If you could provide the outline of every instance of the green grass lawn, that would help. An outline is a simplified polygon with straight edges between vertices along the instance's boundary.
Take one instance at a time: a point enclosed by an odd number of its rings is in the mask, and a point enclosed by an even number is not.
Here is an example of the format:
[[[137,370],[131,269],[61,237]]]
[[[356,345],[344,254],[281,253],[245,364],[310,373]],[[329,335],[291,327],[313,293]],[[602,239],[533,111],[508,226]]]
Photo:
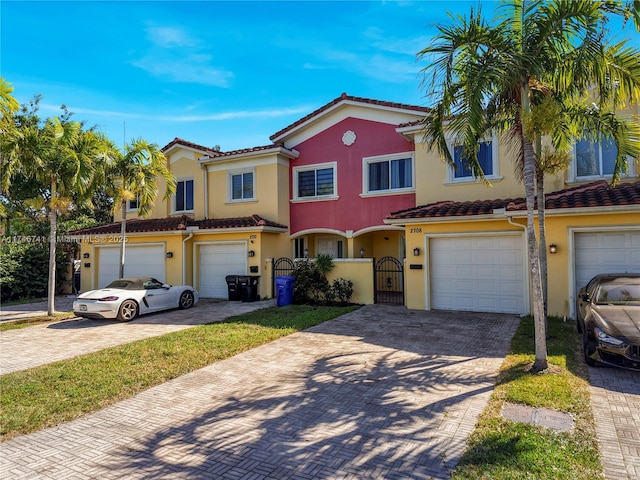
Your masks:
[[[51,316],[40,316],[32,317],[20,320],[13,320],[0,323],[0,332],[3,331],[25,328],[31,326],[42,324],[57,322],[64,320],[75,318],[74,312],[58,312]]]
[[[77,418],[134,395],[146,389],[228,357],[344,314],[359,307],[314,307],[302,305],[270,307],[227,319],[225,322],[202,325],[162,336],[147,339],[23,371],[0,376],[0,438],[4,440]]]
[[[471,479],[543,479],[593,479],[604,478],[599,457],[594,421],[591,413],[587,370],[581,358],[581,342],[572,322],[565,322],[560,318],[549,318],[549,338],[547,347],[550,368],[546,372],[534,373],[529,370],[534,360],[534,331],[532,318],[527,318],[522,321],[512,341],[511,351],[503,363],[496,388],[469,441],[469,447],[452,478],[456,480]],[[558,410],[572,415],[576,425],[572,432],[557,432],[544,427],[508,421],[502,418],[501,410],[505,402],[515,403]]]

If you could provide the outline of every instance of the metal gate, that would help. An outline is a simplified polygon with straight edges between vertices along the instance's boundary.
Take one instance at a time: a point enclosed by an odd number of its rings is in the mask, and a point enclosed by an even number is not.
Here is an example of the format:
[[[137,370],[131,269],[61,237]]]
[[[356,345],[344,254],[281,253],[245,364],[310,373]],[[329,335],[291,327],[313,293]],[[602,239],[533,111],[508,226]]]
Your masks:
[[[273,261],[272,268],[272,298],[276,298],[276,287],[275,280],[277,276],[287,276],[291,275],[294,269],[294,264],[293,260],[285,257],[282,257]]]
[[[403,267],[401,261],[393,257],[388,256],[382,258],[375,263],[374,280],[375,303],[383,303],[404,305],[404,286]]]

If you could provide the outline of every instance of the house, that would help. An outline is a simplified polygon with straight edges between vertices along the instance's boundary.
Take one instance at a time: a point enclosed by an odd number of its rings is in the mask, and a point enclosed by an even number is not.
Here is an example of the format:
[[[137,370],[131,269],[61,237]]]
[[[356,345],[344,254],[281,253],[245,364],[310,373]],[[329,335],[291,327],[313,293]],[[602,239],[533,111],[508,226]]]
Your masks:
[[[447,309],[528,314],[531,302],[526,253],[524,188],[513,175],[513,156],[497,136],[483,140],[478,154],[490,185],[476,181],[462,163],[452,138],[451,147],[458,168],[450,167],[425,146],[420,123],[428,108],[342,95],[271,136],[272,144],[224,153],[177,138],[163,148],[178,185],[176,195],[165,201],[160,194],[152,213],[145,219],[137,218],[135,202],[128,205],[125,274],[150,274],[169,283],[192,283],[204,297],[227,298],[226,275],[253,275],[260,297],[272,297],[277,258],[313,257],[322,253],[333,256],[336,267],[334,274],[355,281],[355,302],[399,302],[413,309]],[[631,159],[629,172],[615,189],[609,187],[612,150],[608,145],[578,142],[569,172],[546,178],[547,243],[555,247],[549,258],[549,312],[572,316],[576,292],[594,273],[606,270],[640,271],[640,188],[638,159]],[[116,222],[76,232],[82,242],[82,291],[102,286],[117,275],[120,223]]]

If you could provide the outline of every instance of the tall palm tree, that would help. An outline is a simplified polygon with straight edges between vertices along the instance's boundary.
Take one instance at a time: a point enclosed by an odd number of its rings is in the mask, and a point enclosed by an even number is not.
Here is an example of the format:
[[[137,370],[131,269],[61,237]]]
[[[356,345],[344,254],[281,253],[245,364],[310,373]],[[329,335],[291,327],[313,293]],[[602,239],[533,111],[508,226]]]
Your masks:
[[[102,170],[99,159],[99,153],[104,138],[92,131],[84,131],[80,123],[69,120],[68,115],[61,117],[48,118],[43,124],[31,122],[23,124],[21,130],[19,164],[15,167],[20,169],[21,174],[41,185],[42,199],[50,221],[48,295],[48,315],[54,315],[55,306],[57,219],[59,212],[71,205],[73,196],[78,201],[89,201],[92,190],[98,182]]]
[[[608,17],[612,15],[638,20],[638,2],[626,4],[617,0],[598,1],[586,0],[512,0],[501,3],[498,17],[493,25],[484,18],[480,9],[471,11],[469,16],[452,17],[451,25],[441,26],[432,44],[419,53],[419,58],[429,58],[431,62],[423,71],[428,94],[435,98],[435,106],[425,120],[425,138],[428,145],[437,149],[446,161],[453,164],[448,144],[449,135],[462,145],[463,155],[475,176],[486,181],[477,157],[479,140],[494,130],[510,141],[520,162],[527,204],[527,236],[535,325],[535,370],[547,369],[546,332],[541,267],[534,222],[536,195],[536,159],[542,158],[540,133],[532,119],[547,97],[559,108],[558,123],[552,137],[554,147],[566,152],[573,141],[585,135],[596,140],[611,139],[617,144],[618,154],[614,180],[618,179],[626,164],[626,155],[638,156],[637,124],[616,117],[614,110],[626,101],[640,99],[640,54],[624,42],[612,43],[606,38]],[[591,102],[597,106],[591,109],[584,101],[592,91]]]
[[[127,201],[137,201],[137,209],[139,217],[144,217],[151,213],[158,191],[158,179],[163,178],[166,184],[165,199],[169,198],[176,192],[176,180],[169,170],[166,157],[156,144],[150,144],[142,139],[137,139],[124,146],[124,151],[120,151],[113,143],[111,144],[108,174],[110,178],[110,187],[114,200],[114,209],[120,208],[121,216],[120,268],[118,273],[121,279],[124,275],[126,233]]]

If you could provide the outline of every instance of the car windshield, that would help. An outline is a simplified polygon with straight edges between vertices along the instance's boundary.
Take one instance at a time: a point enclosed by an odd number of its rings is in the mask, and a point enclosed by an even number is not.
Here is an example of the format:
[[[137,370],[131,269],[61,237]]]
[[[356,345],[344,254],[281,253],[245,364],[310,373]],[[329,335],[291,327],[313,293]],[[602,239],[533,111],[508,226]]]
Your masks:
[[[596,299],[596,303],[602,305],[640,305],[640,283],[623,283],[619,281],[603,283],[599,288]]]
[[[129,279],[120,279],[112,282],[104,288],[116,289],[131,290],[139,290],[144,289],[141,281],[137,281]]]

